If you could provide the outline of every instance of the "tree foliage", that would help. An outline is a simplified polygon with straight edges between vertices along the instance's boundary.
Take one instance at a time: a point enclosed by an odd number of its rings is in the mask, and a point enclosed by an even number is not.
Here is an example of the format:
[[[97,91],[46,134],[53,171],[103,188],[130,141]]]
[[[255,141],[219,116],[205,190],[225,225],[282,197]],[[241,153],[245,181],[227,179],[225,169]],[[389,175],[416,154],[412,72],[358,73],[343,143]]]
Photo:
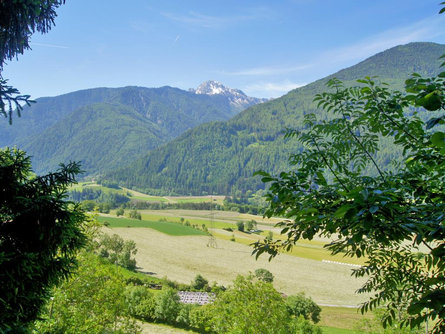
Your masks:
[[[233,286],[218,297],[215,303],[213,313],[213,328],[218,333],[265,333],[275,334],[284,333],[296,333],[293,329],[297,328],[301,323],[301,319],[296,319],[294,323],[287,311],[283,298],[273,287],[271,284],[261,281],[254,281],[247,277],[238,276],[234,282]],[[314,326],[309,326],[310,330],[305,333],[318,333],[319,329]]]
[[[0,2],[0,114],[9,118],[9,122],[12,123],[12,114],[15,108],[20,116],[23,103],[30,105],[31,101],[29,95],[21,95],[17,89],[7,85],[7,81],[1,75],[5,61],[14,59],[19,54],[23,54],[25,50],[30,49],[29,42],[31,35],[35,32],[46,33],[51,29],[54,24],[54,20],[57,15],[55,10],[61,5],[65,3],[65,0],[50,0],[46,1],[26,0],[20,0],[14,1],[9,0]]]
[[[286,306],[289,313],[293,316],[298,317],[302,316],[305,320],[311,320],[315,323],[320,322],[320,317],[321,309],[310,297],[306,297],[303,292],[297,295],[288,296],[286,299]]]
[[[96,251],[101,257],[105,258],[112,263],[123,267],[130,270],[136,270],[136,261],[133,255],[136,255],[137,251],[136,245],[134,241],[130,240],[125,240],[117,234],[109,235],[105,233],[101,233],[95,241],[94,243],[94,247]]]
[[[436,77],[424,78],[415,73],[406,82],[405,92],[394,91],[368,77],[358,81],[359,86],[346,87],[337,79],[329,80],[330,91],[316,95],[315,102],[328,113],[322,118],[309,113],[305,117],[306,131],[287,130],[287,137],[296,137],[305,149],[289,158],[296,170],[275,176],[259,172],[270,186],[266,216],[279,216],[287,218],[278,225],[286,239],[256,243],[254,252],[257,256],[265,252],[274,257],[280,249],[290,249],[299,238],[310,239],[319,234],[336,239],[327,246],[333,253],[345,252],[346,256],[366,257],[366,264],[352,273],[358,277],[367,277],[368,281],[358,292],[375,293],[362,307],[362,312],[384,304],[388,311],[383,321],[384,325],[391,324],[400,310],[406,309],[409,315],[402,324],[417,326],[426,320],[437,320],[432,333],[443,333],[445,328],[444,226],[445,196],[443,189],[445,182],[445,135],[437,126],[444,123],[444,85],[445,71]],[[382,138],[388,138],[403,151],[403,162],[391,169],[383,169],[375,159]]]
[[[75,177],[80,171],[76,162],[61,167],[57,172],[39,177],[33,176],[29,157],[22,151],[14,149],[0,150],[0,178],[1,182],[0,203],[0,306],[0,331],[10,329],[18,331],[36,318],[40,308],[49,296],[50,289],[68,275],[75,265],[75,258],[77,251],[85,242],[85,236],[82,229],[82,223],[86,217],[77,205],[66,201],[66,188],[75,181]]]
[[[142,299],[139,293],[126,294],[125,280],[120,272],[93,254],[83,251],[79,257],[79,266],[70,279],[54,290],[52,299],[47,303],[39,321],[34,324],[35,333],[89,333],[93,334],[108,333],[139,333],[140,329],[134,320],[129,317],[129,311],[137,313],[142,306],[135,305],[135,300]],[[127,301],[132,298],[133,303],[128,306]]]
[[[209,283],[207,279],[204,278],[201,274],[197,274],[194,279],[191,283],[191,288],[194,290],[199,291],[204,289],[207,288],[209,289],[208,283]]]
[[[255,270],[255,276],[257,279],[267,283],[272,283],[274,278],[273,274],[268,270],[263,268],[260,268]]]

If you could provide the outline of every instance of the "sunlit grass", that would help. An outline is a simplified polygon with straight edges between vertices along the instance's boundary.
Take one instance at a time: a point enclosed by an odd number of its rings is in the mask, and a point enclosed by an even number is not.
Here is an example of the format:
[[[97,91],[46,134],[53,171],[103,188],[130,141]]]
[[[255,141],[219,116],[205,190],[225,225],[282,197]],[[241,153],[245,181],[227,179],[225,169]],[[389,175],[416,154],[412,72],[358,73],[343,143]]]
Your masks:
[[[366,313],[362,315],[360,311],[356,308],[332,307],[322,307],[320,326],[328,326],[326,331],[323,332],[335,334],[338,333],[360,333],[355,330],[360,321],[364,319],[369,319],[373,317],[372,313]]]
[[[98,221],[108,227],[113,228],[121,227],[150,228],[169,235],[175,236],[198,235],[206,235],[206,233],[200,230],[195,229],[191,227],[185,226],[178,223],[171,222],[167,221],[157,221],[141,220],[126,218],[118,218],[102,216],[98,216]]]

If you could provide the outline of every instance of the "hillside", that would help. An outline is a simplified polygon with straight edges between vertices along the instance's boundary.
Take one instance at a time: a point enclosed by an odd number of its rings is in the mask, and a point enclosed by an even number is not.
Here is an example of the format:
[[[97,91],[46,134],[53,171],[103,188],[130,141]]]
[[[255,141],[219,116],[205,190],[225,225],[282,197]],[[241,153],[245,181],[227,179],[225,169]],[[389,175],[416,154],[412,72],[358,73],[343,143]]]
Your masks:
[[[282,132],[285,128],[301,128],[304,114],[317,110],[312,100],[315,94],[326,90],[325,84],[329,78],[336,77],[350,84],[355,80],[368,76],[378,76],[381,81],[388,82],[396,88],[402,88],[404,80],[414,71],[424,75],[431,75],[438,72],[440,63],[438,59],[445,51],[445,46],[433,43],[411,43],[392,48],[369,58],[358,64],[310,84],[292,91],[280,98],[249,108],[227,122],[212,122],[188,131],[175,140],[150,152],[146,156],[127,167],[108,174],[106,178],[117,181],[126,186],[145,190],[160,189],[167,193],[172,192],[187,194],[215,193],[226,194],[234,189],[247,190],[255,190],[263,186],[259,178],[252,177],[253,172],[262,169],[272,173],[289,168],[287,161],[289,154],[296,152],[295,142],[283,140]],[[397,153],[388,145],[385,150],[377,159],[384,164],[396,157]]]
[[[23,110],[21,118],[15,118],[12,126],[7,125],[5,121],[0,124],[0,146],[9,146],[16,145],[33,156],[33,165],[36,172],[40,173],[49,171],[57,167],[59,163],[71,160],[81,161],[84,170],[89,174],[95,174],[119,167],[140,155],[178,136],[187,130],[205,122],[229,119],[240,111],[239,106],[233,106],[229,97],[221,94],[198,94],[170,87],[153,88],[135,87],[124,87],[122,88],[98,88],[79,91],[55,97],[37,99],[37,103]]]

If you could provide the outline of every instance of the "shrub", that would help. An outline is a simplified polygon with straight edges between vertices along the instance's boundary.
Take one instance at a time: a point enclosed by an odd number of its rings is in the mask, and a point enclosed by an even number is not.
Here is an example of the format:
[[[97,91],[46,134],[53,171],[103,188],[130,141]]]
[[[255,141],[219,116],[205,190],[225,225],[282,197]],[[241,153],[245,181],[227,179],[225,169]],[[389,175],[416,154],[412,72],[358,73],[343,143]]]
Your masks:
[[[215,311],[213,305],[204,305],[202,306],[197,306],[191,309],[189,315],[190,327],[204,333],[215,333],[213,327],[214,317]]]
[[[209,287],[208,284],[208,280],[205,279],[202,275],[198,274],[192,282],[191,285],[192,289],[197,290],[202,290],[206,288],[207,291]]]
[[[244,223],[242,222],[237,222],[237,227],[238,231],[244,232]]]
[[[274,278],[273,274],[269,271],[267,269],[261,268],[256,270],[255,271],[255,277],[260,280],[267,283],[272,283]]]
[[[200,306],[198,306],[191,304],[180,304],[180,309],[177,317],[176,318],[176,323],[181,326],[184,327],[190,327],[190,315],[193,309]]]
[[[116,215],[117,216],[123,216],[125,212],[123,208],[121,206],[118,210],[117,208]]]
[[[142,218],[140,213],[136,210],[131,210],[129,214],[129,217],[133,219],[136,219],[141,220],[141,218]]]
[[[316,323],[320,321],[320,317],[321,309],[310,297],[305,297],[304,293],[300,293],[300,294],[287,297],[286,302],[286,306],[289,314],[295,317],[300,317],[301,315],[304,319],[309,320],[309,319]]]
[[[129,314],[134,317],[141,320],[148,321],[154,321],[156,317],[155,316],[155,299],[149,289],[143,286],[127,286],[125,290],[125,299],[128,309]]]
[[[95,244],[95,249],[98,254],[102,257],[106,258],[112,263],[119,265],[127,269],[131,270],[135,270],[136,266],[136,260],[132,256],[136,254],[137,250],[135,242],[131,240],[125,240],[117,234],[110,235],[103,233],[99,237]]]
[[[214,328],[219,333],[263,333],[288,334],[291,318],[288,313],[283,299],[279,293],[275,290],[271,284],[260,281],[252,281],[250,277],[246,278],[239,275],[234,282],[234,286],[222,294],[220,294],[214,304]]]
[[[162,322],[173,324],[174,323],[179,313],[180,308],[179,297],[176,290],[171,289],[167,289],[156,295],[155,300],[155,308],[154,312],[156,319]]]

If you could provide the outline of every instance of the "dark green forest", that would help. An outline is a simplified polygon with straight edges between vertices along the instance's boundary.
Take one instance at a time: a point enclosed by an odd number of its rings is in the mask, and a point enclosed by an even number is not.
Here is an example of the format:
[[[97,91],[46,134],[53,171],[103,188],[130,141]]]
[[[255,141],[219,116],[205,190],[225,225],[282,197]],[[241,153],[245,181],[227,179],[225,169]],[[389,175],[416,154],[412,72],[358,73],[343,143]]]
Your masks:
[[[286,128],[302,129],[304,115],[314,111],[318,114],[322,115],[313,101],[314,95],[327,90],[326,84],[329,79],[336,77],[349,85],[366,76],[377,76],[379,81],[389,83],[393,89],[401,89],[406,79],[414,72],[427,76],[439,73],[440,58],[445,51],[445,46],[433,43],[411,43],[390,49],[369,58],[358,64],[303,87],[294,90],[280,98],[250,108],[242,112],[227,122],[215,122],[204,124],[186,132],[178,138],[150,152],[144,157],[118,170],[108,173],[105,177],[126,186],[149,192],[155,189],[161,189],[165,193],[196,194],[229,194],[235,190],[245,191],[261,189],[264,185],[258,177],[252,177],[253,173],[260,169],[273,173],[282,170],[289,170],[288,157],[303,149],[293,141],[284,139],[283,132]],[[400,155],[390,141],[382,141],[381,149],[376,159],[380,165],[389,166],[392,161],[396,161]]]
[[[10,126],[6,123],[0,123],[0,146],[15,145],[24,149],[33,157],[34,170],[39,174],[56,168],[60,162],[80,161],[87,174],[99,174],[132,162],[136,158],[180,135],[185,131],[202,123],[217,120],[227,120],[240,111],[229,103],[227,97],[216,95],[200,95],[170,87],[153,88],[135,87],[125,87],[123,88],[98,88],[79,91],[55,97],[38,98],[36,103],[24,108],[22,116],[14,121],[14,126]]]

